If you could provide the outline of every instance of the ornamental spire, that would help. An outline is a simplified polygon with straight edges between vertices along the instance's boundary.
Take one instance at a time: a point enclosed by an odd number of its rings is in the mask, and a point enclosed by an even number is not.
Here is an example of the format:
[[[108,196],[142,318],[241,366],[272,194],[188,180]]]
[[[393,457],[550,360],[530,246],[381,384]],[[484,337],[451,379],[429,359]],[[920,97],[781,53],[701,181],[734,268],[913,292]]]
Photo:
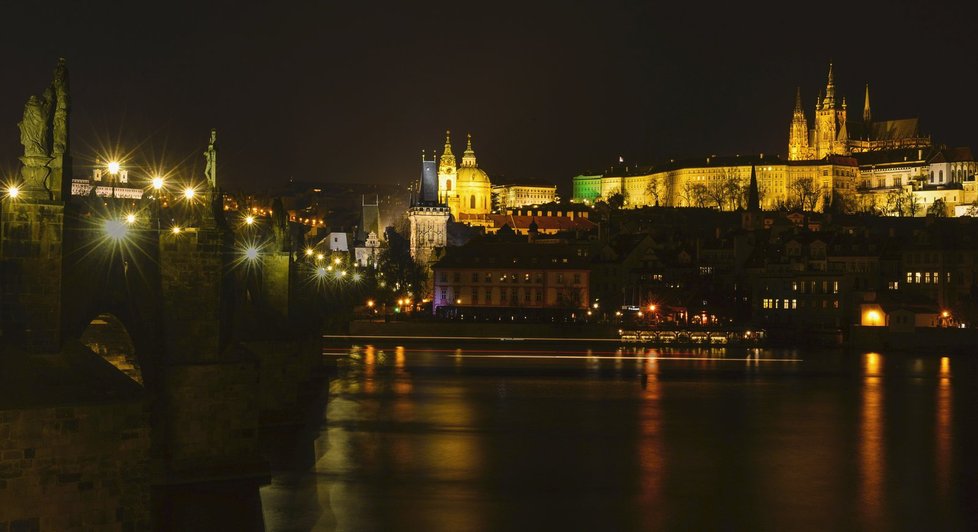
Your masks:
[[[868,124],[871,120],[870,101],[869,86],[867,82],[865,92],[864,106],[863,115],[863,121]]]
[[[833,66],[830,61],[829,66],[824,104],[828,109],[834,109],[835,105],[835,90],[833,70]]]
[[[795,115],[802,114],[804,112],[802,108],[800,92],[800,87],[796,87],[796,95],[794,111]]]
[[[450,130],[446,130],[446,134],[445,147],[440,159],[440,172],[454,173],[456,161],[452,150],[450,136]]]
[[[471,167],[476,167],[476,157],[472,145],[471,134],[467,134],[467,146],[462,159],[462,166]]]

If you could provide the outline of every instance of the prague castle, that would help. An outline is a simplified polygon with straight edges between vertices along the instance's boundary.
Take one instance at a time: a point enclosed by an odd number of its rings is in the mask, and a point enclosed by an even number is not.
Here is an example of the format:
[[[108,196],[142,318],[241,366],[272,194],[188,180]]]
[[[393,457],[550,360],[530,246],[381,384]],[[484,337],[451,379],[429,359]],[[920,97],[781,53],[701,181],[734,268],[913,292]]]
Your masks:
[[[978,188],[974,177],[978,166],[970,149],[932,145],[931,139],[920,132],[918,118],[879,121],[873,120],[867,84],[861,121],[849,120],[846,99],[837,97],[833,70],[830,64],[825,89],[816,99],[814,127],[810,129],[798,89],[789,128],[787,156],[755,155],[726,157],[713,155],[681,161],[674,160],[647,166],[617,167],[601,174],[580,175],[573,178],[572,201],[589,203],[619,196],[624,207],[662,206],[707,207],[730,210],[744,207],[751,169],[756,168],[761,207],[765,209],[823,210],[837,200],[842,211],[919,216],[931,211],[953,216],[978,211]]]

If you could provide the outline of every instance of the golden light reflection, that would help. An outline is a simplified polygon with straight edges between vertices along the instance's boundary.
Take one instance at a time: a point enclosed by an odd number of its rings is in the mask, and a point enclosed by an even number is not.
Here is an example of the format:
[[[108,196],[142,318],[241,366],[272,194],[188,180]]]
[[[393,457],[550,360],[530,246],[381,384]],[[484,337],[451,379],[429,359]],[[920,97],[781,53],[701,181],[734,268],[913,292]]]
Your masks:
[[[411,393],[413,388],[410,375],[406,370],[406,361],[405,350],[403,346],[398,346],[395,348],[394,361],[394,379],[393,388],[396,395],[407,395]]]
[[[861,425],[859,449],[860,493],[860,508],[865,528],[869,529],[880,523],[882,518],[884,451],[884,393],[881,374],[881,355],[867,352],[864,356],[864,380],[862,390]]]
[[[953,416],[950,357],[942,357],[940,361],[939,376],[936,402],[935,463],[937,487],[942,497],[946,497],[950,488],[951,479],[950,475],[952,456],[952,441],[953,433],[952,422]]]
[[[640,439],[637,447],[639,466],[641,473],[639,480],[641,506],[645,508],[658,508],[662,506],[664,475],[666,458],[662,429],[661,390],[658,378],[658,362],[653,351],[648,358],[642,360],[640,368],[642,387],[642,394],[638,412],[639,420]],[[664,528],[661,519],[663,512],[650,511],[641,513],[642,518],[641,529],[654,530]]]
[[[369,345],[364,348],[364,392],[371,394],[376,391],[375,375],[376,371],[376,353],[373,345]]]

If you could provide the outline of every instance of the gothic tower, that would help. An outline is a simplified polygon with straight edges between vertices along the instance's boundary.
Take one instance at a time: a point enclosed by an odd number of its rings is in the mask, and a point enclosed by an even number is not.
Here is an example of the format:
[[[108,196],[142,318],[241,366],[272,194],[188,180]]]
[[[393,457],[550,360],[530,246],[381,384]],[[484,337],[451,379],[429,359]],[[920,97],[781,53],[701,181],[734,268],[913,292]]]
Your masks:
[[[809,132],[806,118],[801,105],[800,88],[796,90],[796,98],[793,116],[789,131],[789,135],[788,156],[789,160],[801,160],[810,159],[808,138]]]
[[[410,224],[410,249],[412,258],[426,268],[437,259],[440,252],[447,244],[447,225],[450,212],[444,201],[431,201],[432,193],[427,189],[434,184],[430,178],[435,161],[426,161],[422,156],[422,173],[418,196],[408,211],[408,216]],[[448,154],[452,168],[451,175],[454,183],[454,158],[448,149]],[[442,163],[446,163],[446,156],[442,155]],[[439,188],[442,175],[439,171]]]
[[[846,143],[847,139],[846,126],[846,107],[844,99],[840,108],[836,104],[834,79],[832,66],[830,62],[824,99],[819,102],[816,109],[815,124],[815,133],[813,145],[814,157],[820,159],[833,154],[847,154]]]

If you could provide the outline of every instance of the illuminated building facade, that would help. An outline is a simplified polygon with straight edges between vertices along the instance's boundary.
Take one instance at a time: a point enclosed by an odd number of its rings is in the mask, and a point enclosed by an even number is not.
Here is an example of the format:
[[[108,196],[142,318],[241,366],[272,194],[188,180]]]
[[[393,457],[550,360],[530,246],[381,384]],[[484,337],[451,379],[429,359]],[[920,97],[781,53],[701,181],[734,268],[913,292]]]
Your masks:
[[[471,134],[467,138],[467,145],[462,158],[461,165],[456,166],[456,159],[453,153],[449,130],[446,134],[445,148],[438,165],[438,200],[448,206],[455,221],[465,222],[477,219],[490,213],[492,209],[491,194],[492,185],[486,172],[479,168],[472,145]]]

